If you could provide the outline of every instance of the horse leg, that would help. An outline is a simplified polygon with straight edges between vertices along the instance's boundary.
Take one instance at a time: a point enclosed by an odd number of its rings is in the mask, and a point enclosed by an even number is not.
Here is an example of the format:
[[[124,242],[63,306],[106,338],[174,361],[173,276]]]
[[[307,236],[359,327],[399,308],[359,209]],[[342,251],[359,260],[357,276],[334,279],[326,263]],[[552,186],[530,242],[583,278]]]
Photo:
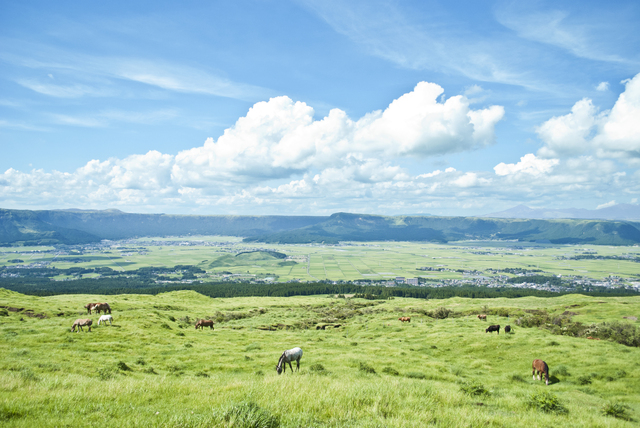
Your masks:
[[[534,367],[532,373],[533,374],[533,378],[534,382],[536,379],[536,375],[535,377],[536,371],[536,370]]]
[[[288,363],[290,367],[292,373],[293,373],[293,369],[290,360]]]
[[[300,365],[300,360],[298,360],[300,359],[296,360],[297,364],[297,370],[295,371],[299,371]]]

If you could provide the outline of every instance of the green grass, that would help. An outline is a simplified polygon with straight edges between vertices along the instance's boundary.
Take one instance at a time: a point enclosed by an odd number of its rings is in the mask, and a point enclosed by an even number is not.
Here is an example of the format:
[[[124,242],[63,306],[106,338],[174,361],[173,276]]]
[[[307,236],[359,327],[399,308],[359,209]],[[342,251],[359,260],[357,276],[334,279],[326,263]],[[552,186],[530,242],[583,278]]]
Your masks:
[[[159,426],[206,427],[210,426],[351,427],[497,426],[504,427],[568,426],[585,427],[632,427],[640,420],[640,349],[605,341],[595,341],[556,335],[538,328],[516,328],[513,335],[489,335],[484,332],[487,324],[513,324],[513,319],[490,314],[486,323],[472,316],[436,319],[423,315],[441,307],[459,312],[504,308],[515,310],[545,309],[554,315],[572,306],[584,323],[619,320],[626,315],[640,313],[640,298],[594,298],[576,295],[546,299],[538,298],[475,300],[458,298],[434,301],[399,299],[375,302],[319,296],[312,297],[211,299],[187,290],[154,296],[122,295],[109,297],[73,295],[42,297],[26,296],[0,289],[0,305],[30,309],[49,316],[42,320],[11,311],[0,317],[0,425],[13,427],[54,426]],[[82,305],[95,300],[108,301],[113,309],[114,326],[98,326],[95,314],[92,332],[70,333],[74,319],[87,316]],[[300,372],[277,375],[274,368],[282,351],[299,345],[304,351]],[[531,379],[531,361],[540,357],[550,365],[551,385]],[[193,326],[197,318],[220,319],[213,330],[196,331]],[[337,329],[315,330],[315,324],[342,324]],[[412,316],[412,324],[399,324],[398,316]],[[580,378],[587,377],[591,383],[582,385]]]

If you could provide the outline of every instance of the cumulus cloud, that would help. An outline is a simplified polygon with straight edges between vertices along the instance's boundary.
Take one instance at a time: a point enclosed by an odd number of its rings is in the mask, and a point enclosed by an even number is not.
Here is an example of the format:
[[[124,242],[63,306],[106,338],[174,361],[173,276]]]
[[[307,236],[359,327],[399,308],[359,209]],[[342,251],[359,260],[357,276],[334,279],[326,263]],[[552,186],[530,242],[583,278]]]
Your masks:
[[[256,103],[217,139],[208,138],[203,145],[172,155],[154,151],[121,159],[93,160],[73,172],[41,171],[22,172],[11,169],[0,175],[0,197],[11,204],[35,199],[41,204],[65,202],[74,206],[144,206],[147,211],[156,205],[193,204],[200,206],[274,204],[279,200],[326,198],[380,197],[393,198],[394,193],[434,194],[443,188],[462,189],[486,184],[491,180],[474,173],[457,172],[454,168],[413,176],[400,165],[402,158],[424,159],[431,156],[474,150],[493,143],[495,138],[495,126],[503,117],[504,109],[500,106],[471,109],[469,100],[463,95],[446,98],[442,86],[422,81],[412,91],[397,98],[386,109],[372,112],[355,120],[339,109],[332,109],[327,116],[317,119],[312,106],[283,96]],[[101,126],[110,120],[125,120],[121,115],[107,112],[94,122],[66,116],[56,116],[59,122],[87,126]],[[138,114],[134,120],[151,120]]]
[[[609,83],[607,82],[601,82],[597,85],[596,90],[599,91],[604,92],[608,90],[609,88]]]
[[[537,128],[537,133],[545,144],[538,153],[542,157],[572,156],[594,152],[601,158],[618,158],[633,164],[640,164],[640,107],[640,73],[631,79],[625,81],[625,90],[619,97],[610,111],[599,112],[590,99],[582,99],[575,104],[569,114],[550,119]]]
[[[181,152],[177,155],[172,173],[175,180],[182,185],[195,187],[204,186],[216,180],[225,180],[245,182],[260,179],[275,179],[327,168],[341,168],[352,164],[358,159],[365,164],[376,158],[423,157],[476,149],[492,143],[495,137],[495,125],[504,115],[504,107],[496,106],[473,110],[465,96],[454,96],[442,102],[437,100],[444,91],[441,86],[422,81],[410,92],[393,101],[384,111],[375,111],[353,121],[343,110],[334,109],[322,120],[314,120],[314,109],[302,102],[295,102],[286,96],[278,97],[256,104],[217,140],[208,139],[203,146]]]
[[[494,169],[495,173],[500,176],[504,176],[516,174],[526,174],[532,176],[538,176],[548,174],[553,168],[555,166],[559,164],[559,159],[542,159],[538,158],[533,154],[528,154],[520,158],[520,162],[513,164],[509,164],[501,163],[495,166]]]

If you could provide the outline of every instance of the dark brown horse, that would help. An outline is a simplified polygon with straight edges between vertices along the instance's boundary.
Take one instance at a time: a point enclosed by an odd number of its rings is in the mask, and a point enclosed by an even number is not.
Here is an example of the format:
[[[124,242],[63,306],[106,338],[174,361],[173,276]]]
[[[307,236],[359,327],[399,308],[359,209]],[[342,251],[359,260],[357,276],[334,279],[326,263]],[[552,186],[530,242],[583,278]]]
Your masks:
[[[93,313],[91,312],[94,306],[98,304],[99,303],[89,303],[83,307],[85,307],[87,309],[88,313],[89,314]]]
[[[542,380],[542,376],[543,372],[546,384],[547,386],[549,383],[549,370],[548,366],[545,361],[538,359],[534,359],[532,365],[533,373],[533,380]],[[538,375],[538,379],[536,379],[536,370]]]
[[[198,328],[202,329],[205,327],[210,327],[213,331],[214,327],[214,322],[211,320],[207,320],[201,319],[203,320],[198,320],[195,326],[196,331]]]
[[[487,332],[491,332],[496,331],[499,335],[500,325],[491,325],[484,331]]]

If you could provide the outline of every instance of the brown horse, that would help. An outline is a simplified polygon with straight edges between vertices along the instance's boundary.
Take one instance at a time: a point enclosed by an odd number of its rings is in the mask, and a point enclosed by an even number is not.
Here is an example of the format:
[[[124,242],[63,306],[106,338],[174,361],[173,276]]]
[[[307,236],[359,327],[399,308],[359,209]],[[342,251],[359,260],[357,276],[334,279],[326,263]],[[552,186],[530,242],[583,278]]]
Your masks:
[[[542,373],[544,373],[544,377],[547,385],[549,384],[549,370],[548,366],[545,361],[538,359],[534,359],[532,365],[533,373],[533,380],[542,380]],[[536,370],[538,375],[538,379],[536,379]]]
[[[486,321],[486,316],[487,318],[486,314],[480,314],[476,316],[478,317],[478,319]]]
[[[411,322],[411,317],[401,317],[398,319],[402,322]]]
[[[101,311],[111,314],[111,309],[108,303],[96,303],[90,308],[100,314]]]
[[[211,320],[206,320],[202,319],[204,320],[198,320],[195,326],[196,331],[198,328],[202,329],[205,327],[210,327],[213,331],[214,327],[214,322]]]
[[[73,324],[72,328],[72,332],[76,331],[76,327],[78,327],[77,333],[81,330],[85,331],[81,328],[87,325],[89,333],[91,331],[92,321],[91,319],[77,319]]]
[[[88,311],[88,315],[89,314],[93,313],[91,312],[94,306],[98,304],[99,303],[88,303],[88,304],[84,306]]]

